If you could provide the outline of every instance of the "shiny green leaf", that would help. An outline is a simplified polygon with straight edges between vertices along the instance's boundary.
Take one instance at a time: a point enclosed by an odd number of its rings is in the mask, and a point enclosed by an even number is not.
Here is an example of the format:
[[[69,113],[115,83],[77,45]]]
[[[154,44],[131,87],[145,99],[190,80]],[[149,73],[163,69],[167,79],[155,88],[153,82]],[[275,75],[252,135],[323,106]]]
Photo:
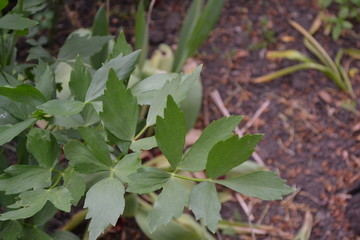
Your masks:
[[[131,93],[131,91],[126,89],[122,81],[118,79],[114,70],[110,69],[108,80],[106,86],[107,88],[104,93],[103,99],[103,112],[100,113],[100,119],[104,122],[106,129],[119,139],[125,141],[131,141],[135,135],[136,131],[137,122],[139,109],[136,99]]]
[[[197,172],[205,169],[208,156],[209,152],[214,146],[217,142],[224,140],[232,135],[232,131],[237,127],[242,119],[242,116],[231,116],[229,117],[224,117],[211,123],[202,133],[199,139],[194,143],[190,149],[185,155],[183,160],[180,166],[182,170]]]
[[[263,137],[263,135],[246,135],[239,139],[237,135],[235,135],[227,139],[218,143],[210,150],[206,166],[206,173],[208,177],[214,179],[224,174],[233,168],[241,164],[247,160],[251,155],[255,149],[256,145]]]
[[[181,160],[185,142],[185,138],[186,134],[184,113],[180,110],[176,104],[171,96],[169,94],[167,101],[167,105],[164,111],[164,116],[162,119],[159,115],[157,118],[156,125],[156,129],[155,136],[158,146],[173,168],[176,168],[179,164]]]

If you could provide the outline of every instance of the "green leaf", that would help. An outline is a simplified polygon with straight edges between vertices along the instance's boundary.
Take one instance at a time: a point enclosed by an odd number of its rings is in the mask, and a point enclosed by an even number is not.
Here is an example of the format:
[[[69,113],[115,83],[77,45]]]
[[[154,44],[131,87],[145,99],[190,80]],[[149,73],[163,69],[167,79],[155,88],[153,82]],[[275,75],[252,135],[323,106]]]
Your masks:
[[[26,120],[13,125],[4,125],[0,126],[0,145],[2,145],[10,141],[24,130],[35,123],[36,121],[36,119],[30,118]]]
[[[19,196],[20,200],[19,200],[14,204],[7,207],[12,208],[19,208],[19,209],[6,212],[0,215],[0,220],[12,220],[23,219],[28,218],[34,215],[38,212],[43,208],[47,201],[47,190],[43,189],[39,189],[34,191],[22,192]]]
[[[70,160],[70,165],[74,167],[77,172],[82,173],[88,174],[97,172],[102,171],[106,171],[110,170],[109,166],[107,166],[103,161],[102,163],[102,159],[97,159],[95,155],[90,149],[80,142],[75,140],[70,140],[64,147],[64,151],[66,158]]]
[[[63,176],[64,182],[64,186],[70,191],[72,198],[71,205],[72,203],[75,207],[76,206],[81,198],[84,194],[86,189],[86,184],[84,180],[73,168],[69,167],[64,171]]]
[[[156,201],[153,210],[149,213],[148,217],[149,223],[149,228],[150,232],[153,232],[161,226],[166,224],[170,222],[173,217],[180,217],[183,212],[184,206],[188,203],[189,197],[189,193],[185,186],[180,183],[177,179],[171,178],[166,184],[163,188],[162,191]]]
[[[130,75],[134,69],[139,55],[140,53],[140,49],[126,56],[119,55],[119,56],[113,59],[106,63],[100,68],[96,71],[94,75],[91,83],[85,97],[86,102],[92,101],[96,99],[102,95],[104,91],[106,83],[106,79],[108,79],[109,71],[112,67],[114,69],[118,78],[122,80],[127,79]]]
[[[71,195],[69,191],[64,187],[57,187],[50,190],[40,189],[32,191],[22,192],[19,196],[20,200],[13,204],[7,207],[10,208],[18,208],[15,210],[9,211],[4,213],[0,215],[0,220],[10,220],[23,219],[31,217],[41,210],[45,205],[49,201],[57,208],[62,211],[70,212],[71,203],[70,205]]]
[[[82,111],[85,105],[83,102],[76,101],[72,100],[60,99],[54,99],[36,107],[36,108],[41,110],[48,114],[56,116],[64,116],[66,117],[71,116],[77,114]]]
[[[60,149],[54,136],[47,130],[42,129],[38,128],[32,128],[29,133],[27,139],[27,148],[29,152],[31,152],[40,165],[40,166],[50,168],[54,167],[60,154]]]
[[[139,104],[144,105],[150,105],[153,99],[159,90],[164,86],[166,82],[171,81],[173,80],[178,81],[179,74],[155,74],[139,82],[134,86],[131,89],[132,93],[137,99]]]
[[[8,5],[9,1],[8,0],[4,0],[0,2],[0,12],[2,10]]]
[[[35,240],[33,239],[40,240],[55,240],[46,233],[42,230],[38,228],[31,226],[26,226],[24,229],[23,233],[23,237],[22,240]]]
[[[208,231],[204,231],[204,227],[197,223],[193,217],[188,214],[184,214],[179,218],[173,219],[166,225],[159,228],[155,231],[151,233],[149,232],[148,225],[147,217],[149,210],[144,207],[140,205],[136,213],[135,218],[136,221],[143,233],[147,235],[150,239],[157,240],[182,240],[186,239],[197,240],[216,240]]]
[[[12,165],[5,170],[6,175],[2,175],[2,178],[0,178],[0,190],[5,191],[7,195],[10,194],[14,194],[26,191],[26,190],[33,189],[35,190],[50,186],[51,184],[51,170],[49,169],[41,168],[37,166],[21,165]]]
[[[47,101],[43,94],[37,89],[34,87],[30,85],[24,84],[13,87],[0,87],[0,95],[7,97],[12,100],[16,102],[18,102],[30,105],[35,107]]]
[[[48,200],[58,209],[65,212],[70,212],[71,208],[71,204],[72,198],[70,191],[65,187],[64,186],[60,186],[52,189],[48,190],[47,189],[48,196]]]
[[[127,43],[125,35],[123,31],[121,31],[118,36],[118,38],[117,38],[111,54],[109,56],[109,60],[114,58],[120,55],[121,53],[124,57],[132,52],[132,48],[130,44]]]
[[[206,5],[199,18],[188,41],[187,44],[187,58],[193,55],[199,49],[201,45],[205,40],[210,32],[214,27],[221,13],[225,0],[209,0]]]
[[[112,39],[112,36],[93,36],[91,37],[87,35],[81,36],[78,34],[72,34],[71,36],[67,38],[64,44],[61,48],[58,55],[58,60],[67,60],[74,59],[79,55],[84,58],[84,57],[88,57],[93,55],[101,50],[104,45],[107,44],[110,39]]]
[[[56,232],[52,234],[52,237],[56,240],[80,240],[80,238],[71,232],[67,231],[56,231]]]
[[[23,228],[21,224],[17,221],[8,221],[6,222],[2,222],[0,226],[1,226],[0,234],[0,238],[4,240],[16,240],[21,239],[22,235]]]
[[[148,29],[146,21],[144,5],[144,0],[140,0],[138,6],[137,11],[135,19],[135,48],[138,49],[142,49],[142,52],[139,61],[140,70],[143,66],[145,61],[148,54],[149,45],[148,40]]]
[[[173,69],[173,72],[179,72],[181,69],[184,63],[188,57],[188,50],[187,43],[189,39],[194,33],[193,31],[196,24],[200,15],[201,15],[201,11],[203,6],[203,0],[194,0],[191,4],[185,19],[182,25],[180,36],[179,40],[174,59]]]
[[[85,203],[83,208],[88,208],[88,212],[86,218],[87,219],[91,218],[89,229],[90,234],[89,237],[90,240],[95,240],[111,223],[114,227],[118,219],[123,212],[125,204],[124,196],[125,190],[123,185],[118,179],[114,178],[108,178],[102,180],[98,182],[89,189],[86,195]]]
[[[81,127],[78,129],[82,137],[85,141],[86,143],[88,148],[90,148],[96,158],[107,166],[111,166],[113,165],[108,148],[108,146],[105,141],[102,135],[97,130],[90,128],[85,127]]]
[[[189,209],[192,210],[196,218],[196,220],[203,219],[203,222],[208,228],[211,232],[215,233],[218,223],[221,219],[220,211],[221,209],[221,204],[217,195],[215,184],[211,182],[202,182],[194,187],[190,195],[189,205]]]
[[[126,183],[130,182],[130,180],[128,176],[132,174],[137,172],[137,169],[141,168],[141,160],[139,157],[139,153],[133,153],[127,155],[120,160],[115,166],[113,170],[116,177],[117,177],[122,181]]]
[[[137,173],[131,174],[129,177],[130,180],[129,184],[127,188],[127,192],[131,192],[141,194],[152,192],[157,190],[163,187],[170,178],[171,176],[170,174],[165,172],[162,170],[155,168],[141,168],[137,170]]]
[[[278,178],[275,173],[268,171],[259,171],[246,174],[242,175],[238,177],[222,180],[215,180],[214,182],[225,186],[235,191],[239,192],[248,196],[255,197],[259,198],[263,200],[273,200],[282,199],[282,196],[289,194],[295,190],[285,184],[285,180]]]
[[[73,96],[75,100],[79,101],[83,101],[85,100],[85,96],[91,82],[91,75],[85,66],[80,56],[77,56],[75,62],[73,69],[71,72],[69,87]]]
[[[188,93],[194,85],[195,81],[199,78],[202,66],[199,66],[194,72],[188,75],[183,79],[175,79],[171,81],[166,83],[157,94],[152,101],[149,111],[146,124],[150,126],[154,124],[158,115],[163,117],[163,111],[166,105],[168,95],[171,95],[177,104],[181,102],[187,95]]]
[[[132,150],[136,152],[140,152],[142,150],[150,150],[156,147],[157,147],[157,143],[155,137],[156,136],[152,136],[152,137],[143,138],[131,143],[130,148]]]
[[[6,14],[4,17],[0,18],[0,28],[4,29],[21,30],[28,28],[29,28],[38,24],[38,22],[24,17],[20,14]]]
[[[115,72],[112,68],[109,73],[108,80],[106,85],[107,89],[105,91],[102,99],[103,101],[103,112],[100,113],[100,119],[104,122],[106,129],[110,131],[113,135],[120,139],[124,141],[131,141],[135,135],[139,110],[136,99],[131,93],[131,91],[126,89],[123,83],[117,77]]]
[[[187,153],[186,153],[180,166],[182,170],[197,172],[205,169],[208,156],[209,152],[214,146],[218,142],[226,139],[232,135],[232,131],[238,126],[243,117],[240,116],[232,116],[228,117],[224,117],[211,123],[202,133],[199,139],[195,142]]]
[[[39,59],[39,63],[37,66],[34,70],[34,74],[35,84],[36,88],[42,93],[47,100],[48,100],[52,99],[55,93],[56,88],[55,83],[55,77],[53,72],[47,64],[40,60]]]
[[[58,211],[58,209],[54,207],[54,205],[49,202],[47,202],[43,208],[33,216],[29,222],[31,224],[33,224],[41,227],[42,226],[43,226],[49,221],[53,218]]]
[[[164,118],[157,116],[155,137],[158,145],[161,151],[168,160],[170,164],[175,169],[179,164],[181,160],[184,146],[185,142],[186,131],[185,126],[185,119],[183,113],[178,107],[171,96],[169,94],[167,101],[167,105],[164,111]]]
[[[203,95],[203,91],[202,84],[200,79],[198,79],[195,83],[193,87],[185,98],[181,103],[182,109],[183,109],[185,118],[186,126],[187,131],[194,127],[195,124],[201,110]]]
[[[109,35],[109,29],[108,25],[109,25],[105,7],[101,6],[98,10],[94,18],[93,26],[92,27],[92,36],[105,36]],[[92,56],[91,57],[91,63],[94,69],[97,69],[101,67],[103,62],[105,62],[108,56],[108,44],[105,44],[101,50],[97,53]]]
[[[235,135],[225,140],[218,142],[211,150],[209,153],[207,162],[206,167],[206,173],[208,177],[214,179],[224,174],[233,168],[241,164],[247,160],[251,155],[255,149],[256,145],[263,137],[263,135],[246,135],[239,139],[237,135]]]

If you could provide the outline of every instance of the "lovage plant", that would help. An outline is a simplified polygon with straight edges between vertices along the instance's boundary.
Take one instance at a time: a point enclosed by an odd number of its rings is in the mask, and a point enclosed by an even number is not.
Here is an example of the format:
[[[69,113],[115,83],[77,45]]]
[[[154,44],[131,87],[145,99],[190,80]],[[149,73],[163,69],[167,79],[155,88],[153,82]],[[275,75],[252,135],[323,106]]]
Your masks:
[[[293,190],[271,171],[257,171],[233,177],[223,177],[230,171],[248,159],[263,135],[247,135],[241,138],[231,133],[241,120],[240,116],[225,117],[211,123],[192,147],[184,153],[186,131],[184,114],[179,106],[200,76],[201,66],[189,74],[160,74],[151,76],[132,86],[128,84],[130,76],[135,69],[140,51],[133,52],[121,33],[103,63],[92,68],[90,63],[112,37],[106,36],[95,36],[74,33],[66,40],[57,57],[48,64],[39,58],[36,64],[17,69],[15,61],[2,70],[0,81],[0,141],[1,149],[0,204],[3,210],[0,216],[0,237],[5,240],[22,239],[80,239],[65,227],[49,234],[46,225],[58,211],[70,212],[73,206],[84,207],[86,216],[90,221],[88,228],[90,240],[95,240],[111,225],[115,225],[118,219],[137,201],[143,204],[139,211],[147,216],[137,215],[137,219],[143,230],[155,239],[161,229],[170,225],[173,219],[181,216],[185,207],[192,211],[197,220],[201,219],[211,232],[215,232],[221,218],[220,211],[221,206],[216,186],[221,185],[246,195],[268,200],[279,199]],[[169,163],[167,167],[150,167],[141,157],[141,152],[158,147]],[[59,81],[55,70],[63,62],[72,67],[69,81]],[[140,198],[129,202],[130,193],[142,195],[149,194],[151,201],[147,202]],[[206,178],[195,178],[191,173],[206,171]],[[140,106],[150,106],[146,116],[141,117]],[[155,134],[145,136],[146,129],[155,128]],[[9,155],[17,155],[10,160]]]

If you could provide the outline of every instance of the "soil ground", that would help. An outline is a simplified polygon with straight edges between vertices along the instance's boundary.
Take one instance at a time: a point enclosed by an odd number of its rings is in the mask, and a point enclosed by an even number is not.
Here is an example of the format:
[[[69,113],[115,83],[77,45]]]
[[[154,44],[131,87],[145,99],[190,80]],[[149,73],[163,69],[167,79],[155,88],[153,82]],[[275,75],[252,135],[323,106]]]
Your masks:
[[[359,114],[346,110],[342,105],[350,99],[345,93],[338,89],[334,83],[319,72],[310,70],[300,72],[263,84],[251,83],[254,78],[295,63],[288,61],[272,61],[265,58],[267,50],[296,49],[312,57],[304,46],[301,35],[287,23],[287,19],[293,19],[308,30],[320,9],[315,1],[309,0],[251,0],[228,0],[216,27],[198,53],[195,59],[204,64],[202,79],[204,87],[204,105],[197,127],[201,128],[222,116],[209,94],[218,89],[229,113],[245,115],[242,127],[254,114],[265,101],[269,100],[270,104],[247,133],[264,133],[265,137],[256,150],[268,167],[277,172],[290,184],[299,190],[281,202],[262,202],[255,199],[245,198],[246,203],[251,207],[254,218],[253,223],[267,225],[274,230],[274,234],[257,235],[256,239],[290,239],[295,236],[305,222],[305,213],[310,211],[313,221],[311,239],[357,239],[356,232],[360,233],[359,223],[359,194],[352,195],[347,192],[360,181],[360,127]],[[150,39],[153,46],[163,42],[175,47],[182,19],[189,1],[166,1],[158,0],[153,12],[150,28]],[[60,46],[68,34],[78,27],[89,27],[99,4],[95,1],[64,1],[66,9],[60,16],[56,43]],[[111,31],[115,36],[121,27],[129,39],[133,35],[133,16],[136,6],[130,1],[111,1]],[[340,47],[360,48],[359,35],[349,34],[335,42],[323,33],[323,27],[315,36],[333,58]],[[233,219],[237,217],[234,212],[241,213],[243,220],[248,221],[235,197],[223,207],[223,218]],[[351,79],[356,96],[360,96],[360,78],[358,73]],[[228,236],[221,233],[218,239],[252,239],[250,234]],[[359,63],[345,57],[343,62],[345,66],[360,68]],[[129,237],[135,232],[132,228],[124,234]],[[125,226],[126,219],[121,219],[120,225]],[[354,32],[359,33],[359,26],[355,26]],[[360,98],[356,98],[357,106],[360,106]],[[138,235],[135,239],[146,239]],[[121,239],[116,237],[105,239]],[[121,227],[116,230],[126,229]]]

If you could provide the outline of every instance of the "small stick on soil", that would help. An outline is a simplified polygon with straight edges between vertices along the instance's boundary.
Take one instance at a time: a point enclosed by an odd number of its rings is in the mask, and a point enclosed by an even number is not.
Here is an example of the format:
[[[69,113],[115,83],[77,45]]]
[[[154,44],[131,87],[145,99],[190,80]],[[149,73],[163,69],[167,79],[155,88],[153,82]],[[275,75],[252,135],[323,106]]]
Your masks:
[[[248,129],[252,126],[259,117],[270,104],[270,101],[268,100],[266,100],[254,114],[250,121],[248,121],[244,127],[240,129],[239,134],[243,135],[246,131]]]
[[[252,213],[251,214],[251,209],[248,207],[246,203],[242,197],[239,193],[235,193],[235,196],[240,206],[241,206],[248,218],[248,223],[250,227],[251,231],[252,239],[255,240],[257,240],[256,239],[254,231],[252,222],[254,219],[254,217]]]
[[[219,109],[221,113],[225,116],[229,117],[230,115],[229,111],[228,111],[223,102],[219,92],[216,90],[214,90],[211,94],[211,96],[216,105]],[[255,161],[261,166],[265,166],[265,164],[261,157],[255,152],[253,152],[252,156]],[[242,134],[239,128],[237,126],[234,131],[240,137],[242,137]]]

